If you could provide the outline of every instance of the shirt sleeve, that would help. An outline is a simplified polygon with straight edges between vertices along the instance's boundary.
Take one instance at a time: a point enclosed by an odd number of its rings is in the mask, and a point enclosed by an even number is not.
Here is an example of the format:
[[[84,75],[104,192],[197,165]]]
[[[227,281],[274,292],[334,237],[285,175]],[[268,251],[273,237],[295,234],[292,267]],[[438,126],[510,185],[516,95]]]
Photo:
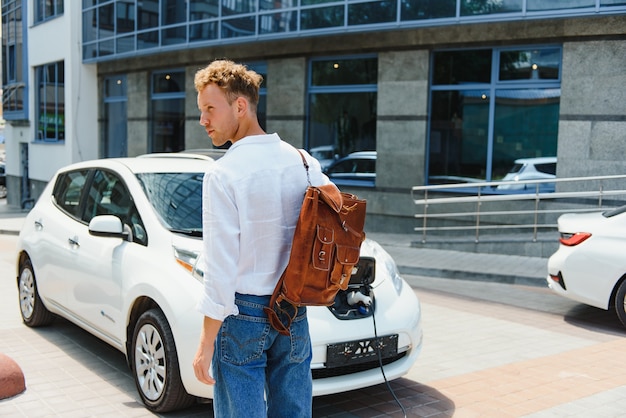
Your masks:
[[[235,290],[237,286],[237,273],[240,229],[236,206],[233,196],[226,190],[217,173],[213,172],[205,174],[203,181],[203,203],[202,207],[203,233],[204,283],[204,290],[197,305],[197,309],[206,316],[215,319],[222,321],[229,315],[238,315],[238,310],[235,304]]]

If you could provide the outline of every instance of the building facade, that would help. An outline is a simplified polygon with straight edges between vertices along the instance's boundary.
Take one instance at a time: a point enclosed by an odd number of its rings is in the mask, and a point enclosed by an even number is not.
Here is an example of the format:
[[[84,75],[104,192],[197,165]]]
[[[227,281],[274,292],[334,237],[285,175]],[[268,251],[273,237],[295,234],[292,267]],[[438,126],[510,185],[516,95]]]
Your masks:
[[[244,62],[264,76],[259,114],[263,127],[295,145],[312,151],[326,149],[338,158],[362,149],[377,151],[375,187],[340,186],[368,199],[368,229],[407,232],[414,226],[411,186],[502,178],[518,158],[558,157],[557,177],[620,174],[626,173],[626,1],[614,0],[463,0],[321,1],[183,0],[105,1],[85,0],[81,2],[3,0],[3,101],[10,205],[35,200],[57,167],[80,160],[210,147],[210,142],[200,124],[193,82],[194,72],[218,57]]]

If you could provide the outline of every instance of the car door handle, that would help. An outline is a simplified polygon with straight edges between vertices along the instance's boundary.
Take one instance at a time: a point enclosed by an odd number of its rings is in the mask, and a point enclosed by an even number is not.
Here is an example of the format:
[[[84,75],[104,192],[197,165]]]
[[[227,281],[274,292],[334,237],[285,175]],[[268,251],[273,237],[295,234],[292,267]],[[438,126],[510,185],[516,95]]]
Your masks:
[[[72,248],[77,249],[80,245],[77,237],[73,237],[75,238],[68,238],[68,242]]]
[[[43,222],[41,220],[37,220],[35,221],[34,222],[34,226],[37,231],[38,229],[38,231],[43,229]]]

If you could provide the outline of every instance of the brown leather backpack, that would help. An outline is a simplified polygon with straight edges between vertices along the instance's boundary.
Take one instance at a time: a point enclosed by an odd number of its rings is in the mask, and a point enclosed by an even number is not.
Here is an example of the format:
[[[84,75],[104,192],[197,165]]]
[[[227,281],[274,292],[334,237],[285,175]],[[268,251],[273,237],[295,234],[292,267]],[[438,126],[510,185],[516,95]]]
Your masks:
[[[339,290],[346,290],[353,270],[359,259],[361,245],[365,238],[364,227],[367,202],[352,194],[341,192],[333,183],[321,186],[308,186],[295,231],[288,265],[278,281],[270,301],[270,306],[265,309],[272,326],[282,334],[289,335],[289,327],[300,306],[331,306]],[[308,165],[301,152],[302,159],[308,176]]]

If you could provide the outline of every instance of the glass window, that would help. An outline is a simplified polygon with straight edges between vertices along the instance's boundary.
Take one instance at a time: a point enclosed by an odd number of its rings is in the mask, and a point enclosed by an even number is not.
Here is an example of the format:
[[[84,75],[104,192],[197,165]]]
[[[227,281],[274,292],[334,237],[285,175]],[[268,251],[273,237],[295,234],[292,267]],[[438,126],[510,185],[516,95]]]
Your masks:
[[[301,30],[307,30],[343,26],[344,24],[344,5],[340,6],[334,6],[312,9],[305,9],[301,10]]]
[[[64,11],[63,8],[63,0],[34,0],[34,19],[35,23],[41,22],[57,16],[62,15]]]
[[[185,116],[184,112],[185,104],[185,72],[180,70],[153,73],[152,78],[151,132],[151,137],[150,152],[177,152],[185,149],[184,136],[184,128]]]
[[[354,59],[350,58],[336,58],[332,59],[317,60],[312,62],[311,81],[311,86],[337,86],[346,85],[377,84],[378,75],[377,68],[377,58]]]
[[[222,0],[222,15],[226,16],[238,14],[244,14],[256,12],[256,0]]]
[[[219,16],[219,0],[196,0],[195,1],[191,1],[189,5],[190,9],[190,20],[195,21],[207,19],[212,18]]]
[[[65,139],[64,106],[64,61],[58,62],[41,66],[35,68],[36,100],[37,140],[48,141],[60,141]]]
[[[187,10],[186,6],[188,2],[187,1],[173,0],[161,0],[162,8],[162,25],[167,25],[186,22],[187,18]]]
[[[270,33],[291,32],[297,30],[297,13],[294,11],[282,11],[280,12],[275,12],[262,15],[259,16],[259,30],[261,34]]]
[[[487,90],[462,90],[458,91],[438,91],[432,92],[430,140],[429,151],[429,182],[433,184],[444,183],[451,183],[473,179],[484,179],[486,175],[488,141],[489,105],[490,98]]]
[[[428,160],[428,183],[432,184],[500,180],[506,175],[515,161],[521,158],[556,157],[560,95],[559,83],[561,47],[538,47],[524,49],[508,50],[504,49],[467,51],[443,51],[433,53],[433,83],[431,90]],[[464,74],[457,67],[465,64],[470,67],[463,83],[456,79]],[[497,79],[492,80],[491,74],[496,75]],[[477,54],[473,61],[472,54]],[[492,55],[497,59],[491,60]]]
[[[79,170],[60,174],[54,186],[53,195],[54,202],[65,212],[74,217],[79,218],[80,203],[81,199],[81,194],[86,182],[89,171],[87,170]]]
[[[127,226],[125,230],[132,233],[132,241],[143,245],[147,245],[147,236],[141,219],[131,197],[130,193],[122,180],[116,175],[110,172],[102,170],[96,170],[87,194],[85,204],[85,210],[83,211],[82,220],[88,223],[96,216],[103,215],[113,215],[119,218],[123,224]]]
[[[25,28],[25,23],[22,18],[22,1],[2,1],[2,83],[3,87],[2,94],[2,100],[3,118],[10,120],[24,120],[28,118],[26,111],[27,107],[26,105],[27,97],[25,93],[25,85],[27,66],[25,50],[23,46],[23,35]]]
[[[502,13],[521,12],[523,0],[510,0],[504,1],[482,0],[461,0],[461,16],[466,16],[490,14]],[[541,2],[546,0],[537,0]]]
[[[187,32],[186,26],[180,26],[164,29],[161,32],[161,41],[162,45],[171,45],[185,43],[187,42],[186,36]]]
[[[499,89],[496,92],[496,100],[494,124],[494,134],[492,180],[500,180],[508,171],[515,160],[521,158],[550,157],[556,156],[560,99],[560,89],[517,89],[513,90]]]
[[[596,0],[562,0],[556,1],[534,0],[527,0],[527,4],[526,7],[527,11],[541,11],[548,10],[567,9],[578,8],[591,7],[595,7]]]
[[[202,185],[204,173],[141,173],[137,176],[148,199],[166,228],[195,233],[200,237],[202,232]]]
[[[209,22],[190,25],[189,32],[189,42],[203,42],[209,40],[218,38],[218,28],[219,24],[216,20],[212,22]]]
[[[158,26],[159,22],[159,0],[145,0],[138,2],[137,9],[138,20],[137,22],[139,30],[146,29],[154,28]]]
[[[451,85],[473,83],[489,83],[491,76],[492,50],[475,50],[473,51],[445,51],[439,52],[434,55],[433,70],[433,84],[442,85]]]
[[[116,12],[116,30],[117,34],[130,32],[135,30],[136,17],[135,10],[135,2],[130,0],[120,0],[115,2]]]
[[[408,20],[431,19],[452,17],[456,17],[456,0],[402,0],[401,5],[401,20]]]
[[[308,148],[311,153],[317,155],[330,155],[329,159],[325,158],[322,164],[326,167],[335,159],[357,151],[376,150],[377,57],[365,57],[345,58],[313,60],[310,65],[309,107],[308,118]]]
[[[561,57],[559,48],[546,48],[542,49],[519,50],[503,51],[500,54],[499,77],[500,81],[513,80],[537,80],[541,79],[550,80],[555,80],[559,79],[559,73]]]
[[[248,16],[250,17],[234,18],[235,19],[222,20],[222,27],[221,36],[224,38],[231,38],[243,36],[249,36],[255,34],[255,21],[256,21],[254,16]]]
[[[377,1],[379,2],[357,3],[348,5],[348,25],[359,25],[392,22],[396,20],[396,14],[397,1]]]
[[[103,129],[101,154],[103,158],[118,157],[123,157],[127,156],[127,100],[126,88],[127,84],[125,75],[107,77],[104,81],[104,119],[102,125]]]

